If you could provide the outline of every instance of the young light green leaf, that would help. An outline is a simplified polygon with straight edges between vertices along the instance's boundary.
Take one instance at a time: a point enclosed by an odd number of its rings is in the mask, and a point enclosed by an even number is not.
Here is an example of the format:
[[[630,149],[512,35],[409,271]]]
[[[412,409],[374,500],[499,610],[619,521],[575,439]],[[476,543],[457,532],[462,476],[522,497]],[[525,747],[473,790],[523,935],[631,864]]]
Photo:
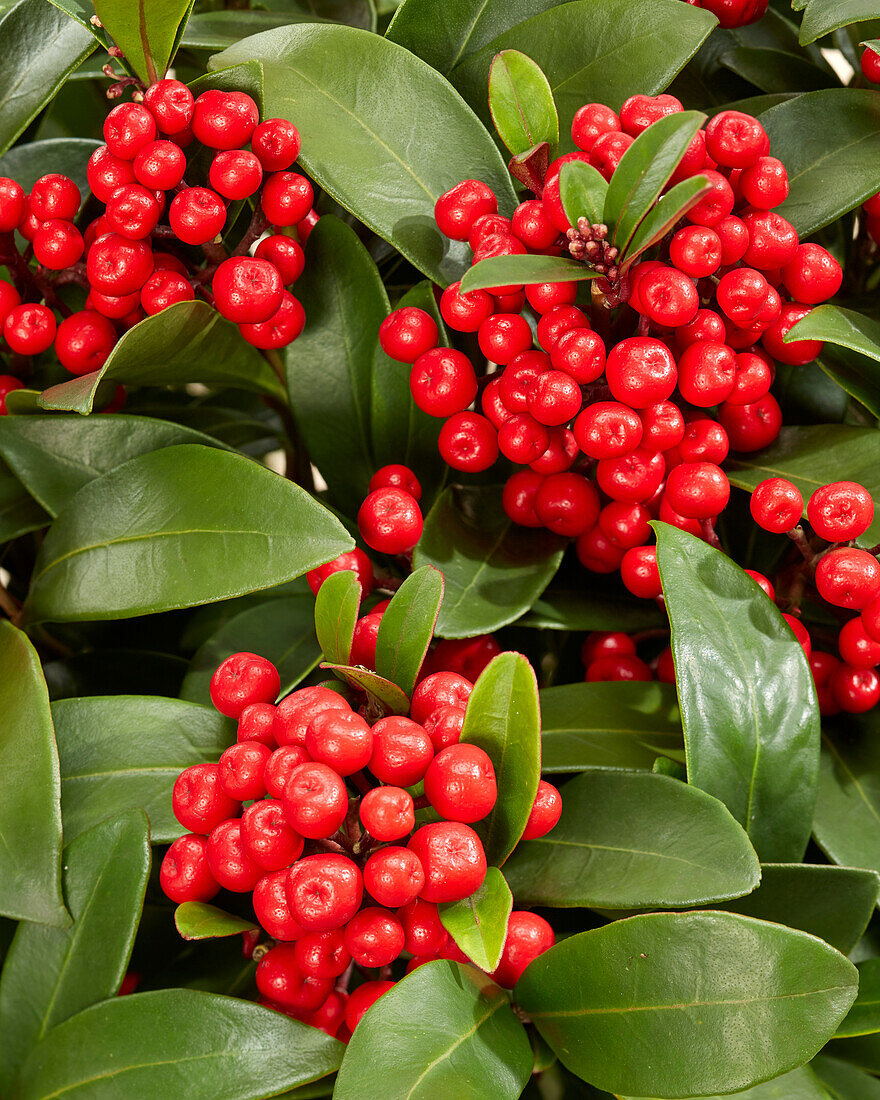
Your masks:
[[[190,0],[94,0],[95,10],[103,25],[140,78],[147,84],[153,83],[163,77],[171,60],[179,29],[192,7]]]
[[[682,181],[670,189],[647,213],[633,235],[622,260],[622,266],[627,269],[639,255],[658,242],[681,217],[708,191],[710,186],[706,177],[699,175]]]
[[[472,266],[461,279],[460,293],[512,284],[524,284],[529,285],[537,283],[579,281],[595,278],[597,274],[584,264],[562,256],[514,255],[487,258]]]
[[[493,972],[500,963],[507,933],[507,927],[513,904],[513,896],[502,872],[496,867],[489,867],[485,880],[475,893],[460,901],[439,905],[441,921],[460,949],[481,969],[488,972]]]
[[[745,833],[723,804],[695,787],[654,773],[589,769],[564,786],[562,818],[545,837],[521,842],[506,866],[507,875],[518,904],[615,909],[692,906],[720,901],[750,893],[762,877],[757,858]]]
[[[186,940],[197,940],[227,937],[258,929],[258,925],[214,906],[200,902],[185,902],[177,906],[174,917],[175,925],[182,938]]]
[[[360,606],[362,591],[357,575],[351,570],[333,573],[323,581],[316,597],[314,613],[317,638],[324,660],[343,665],[349,664],[353,634]]]
[[[559,142],[559,122],[553,95],[546,77],[537,64],[528,55],[516,50],[503,50],[493,58],[489,74],[489,108],[497,133],[512,155],[518,155],[542,142],[547,142],[553,150]]]
[[[332,671],[335,676],[357,690],[365,692],[388,714],[409,715],[410,699],[398,685],[361,666],[349,666],[323,662],[320,667]]]
[[[751,579],[727,556],[693,536],[668,525],[657,522],[657,558],[672,631],[671,639],[685,740],[689,782],[722,800],[747,832],[759,856],[767,862],[800,861],[809,839],[818,781],[819,719],[814,685],[806,657],[775,605],[757,590]]]
[[[0,982],[0,1027],[3,1033],[3,1056],[0,1060],[0,1082],[4,1095],[12,1094],[14,1081],[29,1052],[58,1024],[86,1008],[117,993],[127,967],[140,917],[150,866],[149,832],[146,818],[140,810],[129,810],[94,827],[68,844],[64,851],[64,889],[73,924],[64,930],[22,920],[7,957]]]
[[[515,988],[514,997],[567,1067],[599,1088],[631,1096],[702,1096],[741,1090],[795,1068],[813,1056],[830,1037],[856,997],[857,971],[846,958],[818,939],[801,932],[730,913],[649,914],[618,921],[565,939],[530,964]],[[662,1047],[665,1054],[662,1060],[645,1059],[644,1051]],[[732,1033],[744,1037],[742,1042],[727,1042]]]
[[[572,226],[577,226],[579,218],[584,217],[592,224],[603,224],[605,219],[605,206],[608,189],[608,183],[595,167],[583,161],[575,160],[563,164],[559,174],[560,198],[566,215]]]
[[[444,584],[442,572],[429,565],[414,571],[404,582],[395,594],[383,615],[377,634],[375,670],[380,675],[398,685],[410,698],[430,644],[443,598]]]

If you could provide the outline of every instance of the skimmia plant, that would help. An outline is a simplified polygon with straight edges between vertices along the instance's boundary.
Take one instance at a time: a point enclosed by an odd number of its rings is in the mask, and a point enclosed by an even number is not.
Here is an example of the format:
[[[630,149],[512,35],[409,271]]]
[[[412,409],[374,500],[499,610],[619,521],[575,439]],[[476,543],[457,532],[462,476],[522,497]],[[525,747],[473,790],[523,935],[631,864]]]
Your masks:
[[[0,0],[0,1094],[6,1100],[253,1100],[273,1096],[351,1100],[634,1100],[741,1095],[749,1100],[878,1100],[880,1082],[880,486],[880,0],[195,0]]]

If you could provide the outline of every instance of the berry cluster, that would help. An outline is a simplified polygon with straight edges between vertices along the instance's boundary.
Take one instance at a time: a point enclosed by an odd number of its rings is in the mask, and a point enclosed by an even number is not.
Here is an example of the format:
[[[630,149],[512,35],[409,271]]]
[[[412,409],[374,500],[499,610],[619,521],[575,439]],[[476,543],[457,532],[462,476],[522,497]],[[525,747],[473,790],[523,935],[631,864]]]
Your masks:
[[[238,720],[237,741],[215,762],[187,767],[174,784],[172,809],[187,833],[172,843],[161,865],[160,885],[173,902],[209,901],[222,889],[251,894],[256,919],[272,941],[261,949],[255,980],[265,1003],[346,1040],[369,1006],[392,985],[390,966],[406,953],[406,971],[439,957],[468,962],[441,922],[438,906],[466,898],[481,886],[488,867],[483,846],[472,826],[491,812],[498,794],[491,758],[478,746],[458,741],[473,682],[453,671],[425,674],[414,691],[410,717],[388,716],[370,724],[339,692],[322,685],[298,689],[275,705],[281,678],[272,663],[252,653],[237,653],[222,663],[211,680],[211,697],[219,712]],[[512,916],[502,960],[493,977],[503,985],[513,985],[528,962],[555,942],[551,927],[537,915],[519,911]],[[562,809],[558,791],[542,780],[524,836],[541,837],[555,825]],[[348,995],[348,983],[355,965],[366,980]],[[317,585],[344,562],[338,560],[310,580]],[[361,559],[357,575],[368,580]]]
[[[358,511],[357,522],[361,537],[370,548],[378,552],[393,556],[410,553],[422,535],[423,519],[419,504],[422,493],[421,485],[414,473],[405,465],[391,464],[376,470],[369,483],[368,494]],[[433,325],[436,340],[437,326],[427,314],[422,314]],[[392,313],[388,319],[400,320]],[[397,314],[409,312],[404,309]]]
[[[13,283],[0,282],[0,323],[7,347],[18,356],[37,356],[53,347],[61,364],[74,376],[102,367],[123,331],[176,303],[202,298],[237,325],[244,339],[263,350],[282,348],[297,337],[305,324],[302,306],[286,288],[298,279],[304,264],[302,247],[287,231],[295,229],[302,239],[314,223],[312,184],[290,168],[301,150],[298,130],[283,118],[260,121],[257,103],[245,93],[208,90],[196,97],[178,80],[164,79],[148,87],[140,102],[120,103],[109,112],[103,127],[105,143],[91,155],[87,168],[88,187],[104,208],[78,220],[82,198],[75,181],[57,172],[40,178],[28,195],[14,179],[0,178],[0,261],[7,266]],[[231,255],[221,242],[231,203],[258,199],[258,210]],[[186,181],[198,174],[202,149],[211,151],[205,184]],[[71,309],[70,283],[87,292],[82,309]],[[21,382],[0,381],[2,396]],[[17,249],[16,231],[26,244],[23,254]]]
[[[731,487],[721,465],[730,451],[756,451],[774,441],[782,424],[781,410],[770,390],[776,364],[801,365],[812,361],[823,347],[817,340],[783,341],[792,326],[839,289],[843,274],[837,261],[818,244],[800,244],[795,228],[773,209],[789,194],[786,169],[769,151],[768,137],[757,119],[738,111],[722,111],[695,135],[668,185],[701,174],[709,187],[664,239],[657,255],[625,268],[607,238],[607,227],[582,219],[572,227],[560,201],[560,170],[570,160],[585,160],[610,180],[633,140],[660,119],[684,109],[673,95],[632,96],[618,114],[601,104],[586,104],[575,115],[571,133],[579,151],[559,157],[547,170],[540,197],[523,201],[509,219],[498,214],[494,192],[478,180],[465,180],[439,198],[435,212],[438,227],[450,239],[469,241],[475,263],[495,256],[568,253],[599,272],[589,304],[577,305],[577,282],[500,287],[463,293],[455,282],[440,297],[442,319],[457,333],[474,333],[487,365],[480,377],[465,352],[437,345],[437,327],[425,311],[398,309],[383,324],[379,339],[388,356],[411,365],[410,386],[417,407],[445,421],[439,436],[440,454],[451,467],[464,472],[486,471],[500,455],[524,467],[507,479],[503,507],[514,522],[575,538],[578,557],[587,568],[603,574],[620,569],[625,585],[638,596],[656,598],[661,590],[649,523],[653,517],[711,539],[714,521],[727,504]]]

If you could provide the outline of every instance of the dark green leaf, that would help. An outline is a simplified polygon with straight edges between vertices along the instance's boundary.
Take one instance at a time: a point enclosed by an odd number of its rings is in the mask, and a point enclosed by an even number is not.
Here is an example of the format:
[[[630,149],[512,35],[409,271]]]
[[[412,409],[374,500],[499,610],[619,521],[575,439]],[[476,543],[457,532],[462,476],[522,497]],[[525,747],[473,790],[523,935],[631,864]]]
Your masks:
[[[0,543],[8,541],[30,531],[46,526],[51,522],[51,517],[31,495],[21,482],[4,462],[0,461]]]
[[[0,738],[3,764],[0,803],[0,880],[4,884],[0,898],[0,911],[3,915],[63,928],[70,924],[61,894],[61,825],[59,768],[48,695],[37,653],[24,633],[5,620],[0,622],[0,712],[3,716]]]
[[[178,655],[146,650],[113,647],[91,649],[46,662],[43,667],[51,701],[78,696],[105,695],[162,695],[166,697],[177,697],[187,669],[187,660]]]
[[[880,1082],[857,1068],[835,1058],[822,1055],[811,1061],[812,1068],[827,1090],[827,1095],[833,1100],[880,1100]]]
[[[872,359],[844,348],[827,344],[816,362],[830,379],[864,406],[874,416],[880,418],[880,369]]]
[[[559,256],[523,255],[513,255],[484,259],[470,268],[462,278],[460,291],[464,293],[478,289],[483,289],[510,284],[529,284],[586,280],[596,278],[596,273],[584,264],[568,258]]]
[[[93,0],[96,12],[105,28],[139,77],[148,84],[162,78],[170,62],[180,26],[191,6],[189,0]]]
[[[255,652],[273,662],[279,670],[283,693],[295,686],[315,667],[321,657],[321,648],[315,632],[315,604],[311,594],[296,594],[258,602],[257,606],[248,607],[222,624],[200,647],[192,661],[181,688],[181,698],[206,705],[210,704],[209,686],[211,677],[220,663],[236,651]]]
[[[50,102],[71,72],[75,70],[95,48],[95,39],[66,14],[42,0],[21,0],[2,14],[0,21],[0,40],[3,44],[3,59],[0,70],[0,152],[8,149],[43,108]]]
[[[489,1096],[501,1100],[517,1100],[531,1074],[533,1059],[526,1032],[513,1013],[505,993],[486,976],[469,967],[441,960],[418,968],[377,1001],[358,1026],[346,1052],[334,1093],[335,1100],[361,1100],[375,1094],[379,1080],[384,1097],[406,1097],[410,1100],[437,1100],[441,1097],[454,1097],[458,1100],[481,1100]]]
[[[880,958],[866,960],[858,964],[859,976],[859,989],[857,998],[847,1015],[838,1027],[836,1037],[852,1037],[880,1032]]]
[[[99,142],[78,138],[56,138],[19,145],[5,153],[0,160],[0,173],[17,180],[26,191],[30,190],[37,179],[48,173],[59,172],[74,180],[84,198],[89,194],[86,176],[86,166],[89,158],[98,146]]]
[[[880,322],[853,311],[827,304],[818,306],[794,326],[786,338],[785,342],[802,339],[822,340],[848,349],[880,362]]]
[[[706,176],[696,176],[679,182],[665,194],[648,213],[640,224],[631,241],[626,253],[624,266],[628,266],[642,253],[659,241],[679,219],[688,210],[708,191],[709,185]]]
[[[230,10],[207,12],[193,16],[188,22],[181,41],[184,47],[203,49],[222,50],[251,35],[304,21],[319,22],[313,15],[275,11]]]
[[[608,225],[614,243],[621,253],[625,253],[636,232],[681,160],[695,134],[707,117],[699,112],[687,111],[669,115],[660,119],[641,133],[625,152],[610,181],[606,197],[603,221]]]
[[[90,0],[49,0],[55,7],[68,15],[88,31],[99,42],[107,49],[113,45],[112,40],[102,26],[97,26],[90,21],[94,13],[94,6]],[[4,0],[4,6],[11,6],[16,0]]]
[[[460,741],[478,745],[489,755],[494,766],[498,789],[497,801],[489,816],[475,826],[482,837],[489,864],[500,866],[507,859],[521,837],[535,799],[541,769],[540,712],[536,678],[532,667],[522,653],[504,652],[493,658],[480,675],[468,703]]]
[[[558,630],[593,631],[623,630],[631,632],[663,625],[666,619],[658,609],[645,601],[632,599],[627,594],[617,595],[607,593],[607,578],[602,578],[604,592],[587,577],[583,587],[578,589],[559,588],[554,585],[533,603],[531,610],[519,620],[517,625],[534,628]]]
[[[522,841],[506,866],[507,876],[518,904],[567,907],[584,906],[613,909],[692,906],[749,894],[762,878],[758,861],[745,833],[722,803],[692,786],[665,776],[651,773],[589,769],[563,787],[563,814],[557,826],[541,839]]]
[[[492,60],[489,76],[489,109],[498,135],[512,154],[523,153],[544,141],[554,149],[559,140],[559,121],[552,93],[546,77],[537,64],[527,55],[515,50],[504,50]]]
[[[641,915],[567,938],[533,961],[518,983],[513,994],[567,1067],[600,1088],[631,1095],[700,1096],[743,1089],[799,1066],[820,1050],[855,999],[857,975],[854,966],[826,944],[804,933],[733,914],[703,913]],[[645,1050],[663,1050],[663,1058],[645,1058]]]
[[[513,898],[504,876],[497,867],[490,867],[483,883],[475,893],[458,902],[443,904],[439,907],[441,921],[460,949],[482,970],[492,973],[500,962],[507,934],[507,927],[513,904]]]
[[[211,447],[221,446],[216,441],[201,433],[160,419],[116,414],[86,419],[78,415],[11,416],[0,419],[0,452],[29,491],[52,516],[57,515],[79,488],[131,458],[172,445],[196,443]]]
[[[296,285],[307,315],[306,328],[287,351],[287,376],[292,410],[310,455],[330,488],[331,496],[347,513],[354,515],[367,492],[368,481],[376,468],[370,445],[370,408],[373,356],[378,330],[388,311],[388,302],[379,272],[357,235],[347,224],[331,216],[322,217],[308,239],[306,276]]]
[[[442,573],[429,565],[417,570],[406,579],[392,599],[382,618],[377,635],[375,669],[378,674],[398,685],[407,696],[411,697],[420,671],[430,644],[443,598],[444,582]]]
[[[300,161],[322,188],[437,283],[445,283],[458,278],[469,264],[470,252],[464,244],[451,244],[441,236],[432,216],[437,197],[464,178],[480,178],[496,192],[502,213],[510,213],[516,201],[506,167],[492,140],[464,103],[436,72],[406,49],[370,33],[337,25],[302,24],[254,36],[211,59],[212,69],[254,59],[264,63],[264,114],[290,118],[301,131],[303,148]]]
[[[876,93],[859,89],[837,88],[806,93],[770,109],[759,117],[768,134],[773,154],[786,164],[790,183],[789,197],[777,210],[793,224],[803,239],[857,206],[878,190],[877,162],[880,157],[880,131],[877,126]]]
[[[827,856],[838,864],[871,869],[880,873],[880,749],[877,738],[877,719],[869,714],[847,717],[846,721],[823,731],[819,787],[813,827],[814,837]]]
[[[684,761],[680,716],[674,686],[655,682],[645,683],[633,681],[570,684],[544,689],[540,694],[542,717],[542,770],[547,773],[580,771],[588,767],[620,767],[650,769],[658,755]]]
[[[140,456],[82,488],[54,523],[40,549],[25,610],[31,622],[115,618],[201,604],[262,589],[287,581],[353,547],[353,542],[336,519],[301,488],[240,455],[195,445],[182,445]]]
[[[235,738],[235,724],[213,709],[174,699],[142,696],[106,696],[65,699],[52,704],[61,770],[61,800],[65,839],[71,839],[108,817],[136,808],[144,810],[149,818],[151,839],[155,843],[168,843],[185,831],[175,819],[170,805],[173,783],[184,767],[216,759]]]
[[[863,1036],[835,1040],[826,1047],[827,1054],[834,1058],[842,1059],[873,1075],[880,1075],[880,1035],[871,1034]]]
[[[605,215],[605,204],[608,191],[608,183],[595,167],[583,161],[575,160],[562,165],[559,176],[560,198],[567,217],[572,226],[576,226],[580,217],[586,217],[591,224],[603,224]]]
[[[38,398],[41,407],[87,414],[92,411],[96,392],[100,383],[106,380],[128,385],[179,386],[195,382],[240,388],[283,398],[283,388],[267,362],[257,350],[242,339],[236,327],[204,302],[179,302],[156,315],[146,318],[123,335],[100,370],[51,387]]]
[[[315,630],[320,649],[324,660],[343,665],[349,664],[353,634],[361,602],[361,586],[356,574],[348,570],[332,574],[322,583],[315,600],[314,612]]]
[[[414,552],[414,567],[432,564],[444,574],[445,595],[437,625],[437,634],[443,637],[466,637],[494,630],[515,620],[533,604],[559,567],[565,544],[562,539],[547,532],[522,528],[512,523],[502,510],[499,490],[495,487],[445,489],[426,518],[422,537]]]
[[[408,696],[395,684],[371,671],[359,666],[348,666],[322,662],[321,668],[329,669],[341,680],[358,690],[363,691],[376,700],[388,712],[392,714],[405,715],[409,713],[410,701]]]
[[[271,1010],[243,1000],[187,989],[166,989],[112,999],[85,1010],[54,1029],[29,1057],[20,1079],[17,1100],[48,1100],[61,1095],[72,1100],[117,1100],[123,1094],[143,1100],[163,1100],[179,1094],[183,1079],[188,1100],[241,1100],[266,1096],[326,1075],[339,1066],[344,1046],[324,1033]]]
[[[825,71],[804,58],[782,50],[758,47],[738,46],[723,53],[719,59],[720,64],[766,93],[800,93],[839,86],[839,81],[834,74]]]
[[[757,591],[753,581],[730,558],[695,537],[665,524],[657,524],[658,561],[672,632],[671,638],[686,746],[689,781],[723,801],[746,830],[760,857],[769,863],[801,860],[809,838],[818,780],[819,721],[814,684],[804,652],[774,604]]]
[[[254,923],[224,911],[214,906],[199,902],[186,902],[179,905],[175,912],[175,925],[182,938],[186,940],[196,940],[227,937],[255,930],[259,927]]]
[[[813,1070],[808,1066],[802,1066],[783,1075],[757,1085],[752,1088],[736,1092],[736,1100],[830,1100],[828,1095]],[[725,1100],[729,1093],[723,1096],[701,1097],[698,1100]],[[646,1098],[627,1097],[622,1100],[646,1100]]]
[[[0,1082],[4,1095],[11,1095],[15,1079],[30,1050],[58,1024],[100,1000],[115,996],[125,973],[140,917],[150,864],[149,832],[146,819],[141,811],[132,810],[99,824],[70,843],[64,850],[64,893],[74,925],[63,930],[25,921],[20,923],[4,967],[0,991],[0,1024],[4,1039],[0,1071]]]
[[[800,42],[805,45],[840,27],[856,22],[880,19],[880,3],[876,0],[806,0],[806,4],[798,4],[804,11],[800,32]]]

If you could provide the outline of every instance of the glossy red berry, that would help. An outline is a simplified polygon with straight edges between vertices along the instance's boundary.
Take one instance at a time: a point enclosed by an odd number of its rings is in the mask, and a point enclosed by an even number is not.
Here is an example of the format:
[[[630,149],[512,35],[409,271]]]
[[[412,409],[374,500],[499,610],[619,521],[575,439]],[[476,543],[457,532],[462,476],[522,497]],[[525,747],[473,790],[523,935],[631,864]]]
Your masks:
[[[251,145],[253,152],[258,158],[266,171],[276,172],[288,169],[299,156],[301,141],[297,128],[284,118],[268,119],[256,126],[251,137]]]
[[[246,706],[253,703],[274,701],[280,689],[280,677],[274,665],[259,655],[247,652],[240,652],[232,655],[224,660],[214,673],[210,683],[210,693],[213,704],[221,713],[229,717],[238,718]]]
[[[89,250],[86,263],[86,273],[91,286],[102,293],[118,296],[129,294],[140,290],[153,270],[153,257],[149,242],[142,240],[131,240],[117,234],[110,233],[94,242]]]
[[[326,764],[315,762],[306,762],[293,769],[285,785],[282,801],[285,818],[294,831],[309,839],[321,839],[329,837],[341,827],[348,810],[348,794],[343,780],[335,770]]]
[[[874,503],[871,494],[864,486],[854,482],[840,481],[825,486],[813,492],[807,505],[807,517],[816,534],[830,542],[843,542],[858,538],[871,526],[874,514]]]
[[[28,214],[29,206],[25,192],[19,183],[8,177],[0,177],[0,232],[6,233],[18,228]]]
[[[497,983],[506,988],[512,988],[532,961],[555,945],[555,934],[550,924],[543,918],[537,914],[525,911],[513,911],[510,916],[501,961],[492,976]]]
[[[600,507],[599,496],[594,484],[582,475],[574,472],[563,472],[546,476],[538,488],[534,502],[535,512],[542,525],[557,534],[574,538],[595,526]]]
[[[404,946],[405,936],[402,925],[396,916],[384,909],[369,907],[363,909],[353,917],[345,929],[344,938],[346,948],[359,966],[370,967],[380,967],[390,964],[399,956]]]
[[[18,379],[11,375],[0,375],[0,415],[8,415],[6,403],[7,398],[10,393],[16,390],[24,388],[24,384]]]
[[[217,152],[209,168],[209,182],[212,188],[223,197],[230,200],[243,200],[255,194],[262,182],[263,170],[259,159],[252,153],[245,150],[236,149]]]
[[[414,721],[421,724],[440,706],[454,706],[465,708],[473,690],[473,683],[460,674],[453,672],[441,671],[430,675],[419,682],[413,694],[411,705],[411,716]]]
[[[742,169],[754,164],[758,158],[766,153],[769,147],[769,139],[759,121],[752,116],[736,110],[727,110],[714,115],[706,125],[706,148],[710,157],[723,167]]]
[[[3,328],[3,336],[11,350],[22,355],[38,355],[52,346],[57,330],[57,325],[54,314],[48,307],[38,304],[21,304],[12,307],[6,315]]]
[[[172,809],[177,820],[190,832],[207,835],[219,824],[239,813],[239,802],[227,794],[221,783],[219,764],[208,762],[191,766],[182,772],[175,781],[172,793]]]
[[[294,955],[297,966],[305,973],[317,978],[330,979],[341,975],[348,967],[351,957],[345,945],[342,929],[332,929],[321,932],[309,932],[300,937],[296,944]]]
[[[142,307],[147,315],[152,316],[178,303],[195,300],[195,293],[192,285],[186,277],[168,269],[154,271],[146,281],[141,289],[139,299]]]
[[[822,302],[836,294],[842,283],[842,270],[840,265],[826,249],[815,243],[800,244],[794,257],[783,269],[783,281],[786,288],[796,302],[813,305]]]
[[[497,459],[499,451],[497,431],[486,417],[471,412],[460,412],[452,415],[442,426],[438,439],[438,448],[441,458],[452,468],[472,473],[481,472],[491,467]]]
[[[178,134],[188,127],[192,119],[194,107],[194,96],[186,85],[174,79],[163,79],[149,86],[144,95],[144,104],[153,116],[159,130],[166,134]]]
[[[134,158],[133,167],[134,175],[138,183],[151,190],[172,190],[182,181],[186,166],[186,158],[179,146],[169,140],[158,140],[149,143],[141,148]]]
[[[264,780],[268,795],[276,799],[281,799],[288,781],[294,769],[303,763],[308,762],[309,758],[303,746],[299,745],[283,745],[273,751],[266,765],[264,773]]]
[[[365,829],[378,840],[384,842],[399,840],[406,836],[413,830],[415,821],[413,800],[411,795],[401,787],[386,785],[371,789],[362,797],[359,807],[360,820]]]
[[[676,328],[690,323],[696,316],[699,306],[699,296],[693,280],[686,274],[676,268],[658,265],[640,279],[638,297],[640,311],[654,323],[669,328]]]
[[[627,549],[620,563],[621,579],[625,587],[634,595],[643,599],[655,599],[662,594],[662,586],[657,563],[656,547],[641,545]]]
[[[493,296],[484,290],[460,293],[460,281],[450,284],[443,292],[440,299],[440,312],[445,323],[454,330],[464,332],[476,332],[484,321],[495,312]]]
[[[422,355],[437,347],[439,340],[439,334],[436,322],[426,311],[416,307],[403,307],[392,311],[379,326],[379,342],[384,352],[391,358],[401,362],[413,363]]]
[[[445,820],[472,823],[485,817],[494,806],[497,798],[496,776],[492,761],[484,750],[473,744],[458,743],[442,750],[432,760],[424,777],[425,793],[431,805]]]
[[[609,352],[606,367],[606,376],[609,387],[616,400],[638,410],[668,399],[674,390],[677,382],[677,371],[675,361],[666,346],[656,339],[645,337],[631,337],[621,341]]]
[[[730,485],[726,475],[716,464],[704,462],[682,464],[672,469],[667,477],[665,495],[672,508],[683,517],[702,519],[716,516],[726,507],[730,494]]]
[[[683,400],[700,408],[708,408],[724,401],[732,392],[736,378],[736,354],[728,345],[708,342],[699,342],[691,345],[684,350],[678,361],[678,388]]]
[[[156,124],[153,114],[143,105],[128,102],[119,104],[110,111],[105,120],[103,127],[103,136],[108,148],[113,155],[125,160],[133,160],[142,147],[156,139]]]
[[[254,888],[252,902],[257,921],[270,937],[280,941],[292,941],[304,935],[304,930],[292,914],[286,891],[288,872],[285,868],[269,873],[261,877]]]
[[[196,98],[190,126],[196,139],[210,148],[221,150],[238,149],[248,143],[259,121],[259,112],[256,102],[246,93],[224,91],[213,89],[202,93]]]
[[[208,902],[219,892],[220,886],[209,869],[207,856],[207,837],[188,833],[174,840],[163,858],[159,873],[160,886],[167,897],[179,904],[192,901],[199,902]]]
[[[312,1012],[319,1008],[332,991],[332,979],[315,977],[302,971],[296,962],[296,948],[295,944],[281,943],[273,947],[261,958],[256,971],[255,980],[260,993],[274,1003],[296,1013]]]
[[[403,716],[391,716],[379,720],[372,728],[373,736],[372,756],[369,762],[370,770],[380,781],[402,787],[412,786],[423,778],[434,755],[434,749],[430,738],[421,724]]]
[[[72,222],[61,219],[51,219],[40,224],[34,234],[32,243],[35,257],[41,265],[51,270],[60,271],[75,264],[82,255],[84,246],[81,234]]]
[[[236,743],[224,751],[219,760],[220,783],[226,793],[232,798],[242,801],[247,801],[261,798],[266,794],[263,776],[264,770],[272,751],[268,746],[262,743],[245,741]]]
[[[621,121],[618,115],[606,105],[598,103],[588,103],[579,108],[576,112],[573,119],[571,129],[572,140],[577,147],[585,152],[589,152],[599,137],[607,133],[621,130]]]
[[[422,826],[416,832],[407,846],[418,856],[424,870],[426,881],[420,896],[423,900],[436,903],[457,901],[472,894],[483,882],[487,868],[486,858],[482,843],[473,829],[464,823],[443,821]]]
[[[330,709],[346,711],[351,709],[342,695],[325,687],[319,685],[296,690],[280,702],[276,710],[273,729],[275,738],[279,746],[290,745],[304,746],[308,727],[315,716],[323,711]]]
[[[392,487],[375,490],[368,495],[359,509],[357,519],[359,531],[367,545],[381,553],[396,555],[407,552],[413,548],[421,537],[423,522],[417,501],[404,490]]]
[[[102,367],[116,343],[117,335],[112,322],[96,311],[87,310],[69,315],[58,327],[55,337],[55,350],[60,362],[67,370],[76,375],[87,374]]]
[[[874,708],[880,701],[880,675],[872,668],[860,669],[841,663],[830,676],[830,689],[834,699],[843,711],[850,713],[863,713]]]
[[[356,988],[350,996],[345,1009],[345,1022],[349,1030],[353,1032],[370,1007],[381,997],[394,987],[395,982],[382,980],[366,982]]]
[[[292,284],[299,278],[303,271],[305,262],[303,248],[292,238],[277,233],[261,239],[254,252],[256,258],[268,261],[276,267],[285,286]]]
[[[363,895],[363,878],[356,864],[346,856],[332,853],[308,856],[296,862],[287,874],[287,894],[292,914],[306,931],[324,931],[342,927],[348,923],[360,907]]]
[[[484,356],[492,362],[505,365],[522,353],[528,351],[532,344],[532,333],[527,321],[519,314],[506,314],[498,313],[491,316],[482,323],[478,332],[479,347]]]
[[[242,840],[240,819],[222,821],[210,833],[206,849],[209,869],[216,880],[225,889],[239,893],[251,892],[265,872],[247,853]]]
[[[880,83],[880,54],[869,46],[865,46],[860,59],[860,66],[862,73],[869,82],[876,84]]]
[[[865,607],[880,591],[880,565],[875,557],[866,551],[853,548],[841,548],[832,551],[822,557],[816,567],[815,580],[819,594],[828,602],[836,606],[859,610]]]
[[[245,853],[267,871],[277,871],[291,866],[303,853],[304,839],[290,827],[286,819],[281,803],[276,799],[264,799],[255,802],[245,810],[241,820],[241,835]]]
[[[435,219],[439,229],[446,236],[453,240],[466,241],[474,223],[480,216],[497,213],[497,200],[491,189],[479,180],[464,180],[440,196],[435,205]]]
[[[366,892],[381,905],[395,908],[407,905],[419,896],[425,884],[425,874],[417,855],[407,847],[390,846],[381,849],[370,856],[364,867],[364,884]]]
[[[224,227],[226,219],[226,208],[220,196],[212,190],[204,187],[191,187],[175,195],[169,207],[169,222],[177,237],[182,241],[191,245],[200,245],[205,244],[217,237]]]
[[[313,760],[328,765],[340,775],[345,776],[359,771],[369,763],[373,748],[373,732],[365,720],[353,711],[327,710],[313,718],[307,729],[305,747]]]
[[[305,312],[299,300],[286,290],[282,294],[281,303],[276,312],[265,322],[253,323],[238,323],[239,331],[246,341],[256,347],[265,350],[279,349],[287,346],[299,336],[305,326]]]
[[[432,416],[446,418],[467,408],[477,395],[477,380],[473,366],[467,356],[454,349],[438,347],[421,354],[413,365],[410,375],[410,387],[413,399],[420,409]]]
[[[220,264],[213,277],[212,288],[216,308],[226,318],[238,323],[260,323],[268,320],[277,310],[282,301],[283,283],[277,270],[269,261],[249,257],[231,257]]]
[[[596,467],[596,479],[603,492],[613,500],[622,501],[626,503],[642,503],[651,499],[660,487],[666,468],[665,460],[661,454],[640,447],[620,457],[600,459]]]
[[[720,173],[711,169],[703,169],[700,174],[705,177],[711,189],[693,205],[685,214],[686,219],[693,224],[714,228],[731,214],[735,203],[734,192],[727,179]]]
[[[539,781],[537,793],[524,831],[521,840],[537,839],[549,833],[555,826],[559,820],[562,810],[562,799],[558,789],[543,779]]]
[[[325,580],[334,573],[348,571],[354,572],[360,585],[363,596],[369,594],[375,586],[375,578],[372,563],[366,554],[359,547],[353,550],[346,552],[331,561],[308,572],[305,577],[311,589],[316,595]]]

